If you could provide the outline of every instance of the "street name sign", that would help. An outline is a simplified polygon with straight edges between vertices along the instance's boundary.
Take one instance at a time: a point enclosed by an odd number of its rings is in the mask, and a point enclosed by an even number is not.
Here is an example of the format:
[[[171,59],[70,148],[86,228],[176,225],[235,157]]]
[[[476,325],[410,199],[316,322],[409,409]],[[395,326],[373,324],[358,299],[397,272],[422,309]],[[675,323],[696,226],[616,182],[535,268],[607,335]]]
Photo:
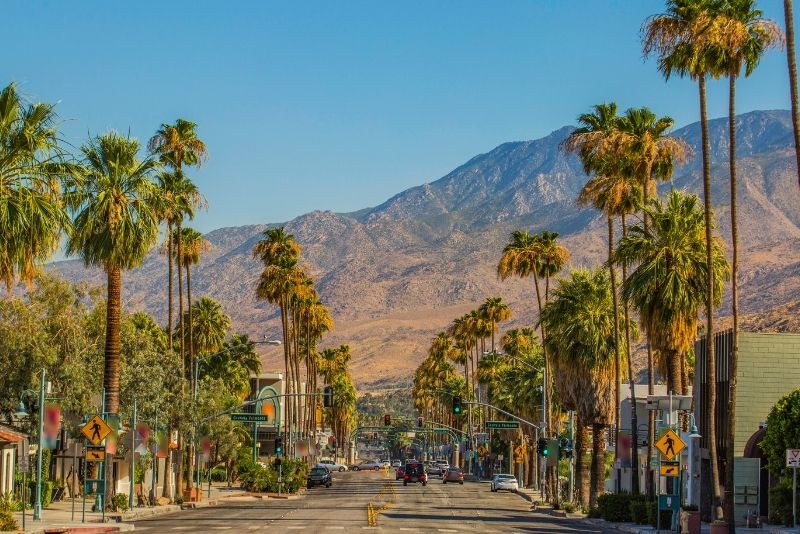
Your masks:
[[[82,428],[81,431],[88,441],[94,445],[99,445],[112,431],[111,427],[98,415],[94,415]]]
[[[485,425],[487,429],[519,429],[519,422],[515,421],[487,421]]]
[[[680,473],[680,461],[662,461],[660,465],[660,475],[667,477],[678,477]]]
[[[669,429],[656,441],[655,446],[659,451],[667,460],[671,460],[677,456],[686,446],[679,436],[671,429]]]
[[[786,449],[786,467],[796,468],[800,468],[800,449]]]
[[[268,416],[262,414],[240,413],[234,413],[230,415],[232,421],[243,422],[268,422]]]

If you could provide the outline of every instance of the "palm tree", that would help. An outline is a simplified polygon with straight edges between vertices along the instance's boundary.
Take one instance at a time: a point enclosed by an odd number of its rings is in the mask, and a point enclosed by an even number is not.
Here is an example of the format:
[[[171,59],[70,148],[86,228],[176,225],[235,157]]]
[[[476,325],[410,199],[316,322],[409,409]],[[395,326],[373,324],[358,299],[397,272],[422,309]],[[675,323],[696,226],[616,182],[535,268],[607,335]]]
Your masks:
[[[173,198],[172,216],[168,221],[168,236],[171,236],[171,229],[174,225],[180,237],[182,222],[185,216],[193,217],[193,208],[202,205],[204,201],[194,185],[183,173],[184,166],[200,166],[208,159],[208,151],[204,142],[197,137],[197,124],[184,119],[177,119],[173,125],[163,123],[149,141],[148,147],[151,152],[159,156],[163,164],[174,171],[173,189],[166,189],[165,193],[171,193],[176,196],[183,195],[183,199]],[[178,240],[176,253],[179,290],[179,317],[183,317],[182,280],[181,260],[183,255],[181,251],[181,240]],[[183,339],[185,335],[181,331],[181,357],[184,357]],[[171,292],[168,313],[168,326],[171,321]],[[171,262],[172,254],[168,250],[168,261]],[[172,282],[170,262],[170,287]]]
[[[310,391],[317,391],[317,363],[316,344],[321,338],[324,333],[333,329],[334,324],[330,311],[325,305],[318,301],[314,301],[301,310],[301,317],[305,326],[305,355],[307,376],[310,382]],[[309,413],[307,424],[309,430],[316,431],[316,410],[312,409]]]
[[[479,308],[484,320],[489,324],[491,332],[491,351],[495,352],[495,336],[497,323],[511,319],[512,315],[510,308],[503,302],[501,297],[489,297]]]
[[[578,199],[579,204],[590,204],[606,214],[608,230],[608,264],[610,276],[615,321],[619,310],[615,269],[611,261],[614,245],[614,217],[618,215],[623,216],[634,211],[636,194],[642,189],[622,174],[610,142],[615,134],[620,122],[617,112],[617,104],[611,103],[595,105],[592,113],[586,113],[577,117],[580,127],[573,131],[564,143],[564,147],[567,153],[577,152],[587,175],[594,175],[583,188]],[[615,427],[620,429],[620,416],[621,360],[619,336],[619,325],[615,323]],[[636,429],[638,425],[636,413],[635,389],[629,354],[628,356],[632,411],[631,428]],[[638,455],[632,447],[631,452],[632,471],[638,474]],[[638,477],[634,476],[632,480],[631,489],[633,493],[639,493]],[[619,455],[619,431],[614,455]],[[627,315],[624,323],[627,330]]]
[[[541,321],[546,324],[546,331],[550,334],[545,342],[550,352],[556,377],[556,383],[562,403],[576,410],[581,426],[591,424],[593,433],[593,447],[589,501],[590,506],[595,506],[598,495],[603,491],[604,475],[605,433],[607,426],[613,419],[613,369],[615,340],[612,296],[609,273],[601,268],[592,271],[584,270],[572,271],[569,278],[560,280],[552,298],[542,310]],[[586,471],[581,464],[586,459],[579,456],[576,460],[576,470],[579,474]],[[583,480],[578,485],[581,503],[585,503],[585,494],[582,490]]]
[[[0,278],[9,293],[17,276],[30,283],[39,266],[49,259],[58,247],[62,233],[69,230],[70,221],[62,199],[62,186],[69,186],[70,175],[77,177],[72,166],[66,163],[65,155],[59,146],[55,124],[56,118],[53,105],[44,103],[25,104],[18,93],[15,84],[11,83],[0,91],[0,236]]]
[[[185,268],[186,272],[187,304],[187,328],[188,335],[187,342],[189,357],[189,361],[194,365],[194,359],[197,352],[193,340],[193,330],[192,311],[193,305],[191,291],[192,286],[191,279],[191,266],[199,264],[201,254],[211,250],[211,245],[204,237],[201,233],[189,227],[183,227],[180,236],[174,234],[173,241],[182,241],[182,257],[180,262]],[[192,387],[193,391],[195,386],[193,383]]]
[[[230,317],[224,311],[221,303],[208,296],[203,296],[194,303],[192,307],[193,322],[192,327],[192,334],[187,333],[190,327],[186,326],[187,336],[186,342],[188,346],[190,336],[193,341],[195,350],[198,355],[207,355],[219,351],[223,346],[231,325]],[[189,314],[188,310],[184,317],[188,323]]]
[[[708,76],[717,77],[724,73],[720,67],[719,50],[724,48],[724,41],[727,35],[727,18],[719,15],[713,16],[713,0],[668,0],[666,13],[652,17],[644,25],[643,51],[646,57],[655,53],[658,57],[658,67],[667,80],[675,73],[698,81],[703,162],[702,160],[707,264],[713,264],[714,238],[712,232],[711,159],[706,98],[706,81]],[[708,426],[706,430],[709,447],[714,515],[716,519],[723,519],[720,490],[718,457],[716,442],[716,359],[714,343],[713,312],[715,299],[713,273],[710,268],[707,272],[706,317],[707,358],[708,410]]]
[[[763,19],[761,10],[755,8],[755,0],[726,0],[717,6],[718,12],[735,23],[730,26],[730,47],[718,50],[718,57],[722,62],[721,68],[728,73],[729,87],[729,153],[732,265],[731,286],[732,290],[733,342],[731,360],[728,404],[729,422],[726,432],[726,480],[733,480],[736,394],[736,380],[738,365],[738,330],[739,322],[738,299],[738,229],[737,196],[736,135],[736,110],[735,105],[736,81],[744,65],[746,77],[753,73],[767,49],[781,45],[784,38],[779,27],[774,21]],[[725,515],[731,528],[735,529],[734,501],[733,486],[726,483]]]
[[[656,352],[660,357],[660,366],[667,379],[668,390],[688,395],[688,385],[684,361],[696,338],[699,316],[708,292],[706,273],[709,269],[705,253],[705,228],[704,213],[698,197],[674,190],[662,201],[653,198],[645,209],[651,222],[646,230],[643,224],[632,225],[627,236],[621,240],[614,255],[614,262],[636,266],[623,285],[623,292],[640,314],[641,321]],[[712,278],[715,285],[715,304],[720,305],[723,280],[729,276],[729,268],[720,240],[714,240]]]
[[[793,17],[793,0],[784,0],[784,11],[786,30],[787,52],[787,59],[790,83],[790,90],[793,128],[796,157],[796,170],[798,174],[798,183],[800,183],[800,106],[798,103],[798,86]]]
[[[158,215],[154,205],[158,190],[150,178],[159,165],[153,158],[138,159],[139,142],[111,131],[93,139],[82,147],[84,183],[67,194],[68,203],[76,214],[72,232],[67,243],[67,255],[80,255],[86,265],[103,267],[107,275],[107,304],[104,379],[103,383],[106,397],[105,405],[107,413],[117,413],[119,409],[121,288],[121,272],[139,266],[156,241],[158,233]]]

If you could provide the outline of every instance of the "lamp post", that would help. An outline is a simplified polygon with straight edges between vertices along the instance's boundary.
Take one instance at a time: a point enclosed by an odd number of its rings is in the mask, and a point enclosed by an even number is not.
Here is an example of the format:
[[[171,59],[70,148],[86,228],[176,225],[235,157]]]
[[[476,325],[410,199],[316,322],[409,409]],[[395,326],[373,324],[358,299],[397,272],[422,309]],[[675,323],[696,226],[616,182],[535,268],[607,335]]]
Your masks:
[[[694,412],[690,412],[689,414],[691,426],[689,436],[689,456],[688,469],[689,481],[687,491],[687,500],[690,505],[695,504],[693,501],[695,493],[693,490],[696,483],[694,473],[695,460],[694,456],[695,452],[695,440],[702,437],[699,433],[696,424]]]
[[[45,397],[45,385],[46,371],[42,368],[40,376],[40,383],[38,403],[38,433],[37,456],[36,488],[33,515],[33,519],[37,521],[42,521],[42,501],[41,496],[42,480],[42,457],[43,435],[43,416]],[[25,417],[29,415],[24,403],[22,400],[15,414],[18,417]],[[25,390],[21,396],[34,393],[33,390]]]

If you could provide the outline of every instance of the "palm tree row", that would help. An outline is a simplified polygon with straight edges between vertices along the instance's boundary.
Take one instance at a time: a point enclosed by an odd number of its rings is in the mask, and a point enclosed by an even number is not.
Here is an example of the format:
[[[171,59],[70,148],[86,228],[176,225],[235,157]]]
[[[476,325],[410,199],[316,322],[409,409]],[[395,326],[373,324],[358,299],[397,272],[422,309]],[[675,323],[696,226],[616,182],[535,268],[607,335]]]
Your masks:
[[[283,227],[267,229],[253,250],[253,255],[261,261],[264,266],[256,290],[256,297],[278,306],[281,323],[287,393],[294,396],[288,397],[284,428],[290,444],[296,435],[308,437],[316,428],[316,404],[301,401],[299,394],[309,394],[315,392],[320,362],[317,345],[323,334],[333,328],[333,323],[329,310],[320,301],[311,278],[299,263],[302,250],[293,235],[287,233]],[[328,381],[334,388],[334,394],[347,396],[345,390],[337,391],[337,384]],[[331,380],[335,377],[343,385],[339,373],[328,376]]]

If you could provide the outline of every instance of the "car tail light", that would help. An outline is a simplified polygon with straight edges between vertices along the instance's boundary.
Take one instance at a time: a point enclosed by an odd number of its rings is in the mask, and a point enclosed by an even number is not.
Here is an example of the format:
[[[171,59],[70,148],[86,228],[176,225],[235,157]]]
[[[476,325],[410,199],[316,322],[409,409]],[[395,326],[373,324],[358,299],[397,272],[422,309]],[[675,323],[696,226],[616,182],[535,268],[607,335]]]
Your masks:
[[[406,479],[406,480],[410,478],[410,476],[406,474],[405,476],[404,474],[404,479]]]

